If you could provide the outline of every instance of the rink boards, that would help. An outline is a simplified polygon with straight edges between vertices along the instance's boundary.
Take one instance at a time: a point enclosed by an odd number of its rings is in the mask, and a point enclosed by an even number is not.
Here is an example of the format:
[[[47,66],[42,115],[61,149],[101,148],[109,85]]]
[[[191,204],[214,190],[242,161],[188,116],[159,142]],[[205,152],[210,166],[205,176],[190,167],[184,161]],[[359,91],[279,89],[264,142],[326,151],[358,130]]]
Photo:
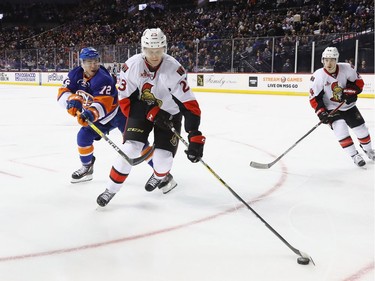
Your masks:
[[[276,73],[267,74],[251,73],[188,73],[188,81],[191,88],[197,92],[213,92],[232,93],[255,94],[288,95],[308,95],[309,91],[309,81],[312,74]],[[0,84],[30,85],[51,86],[61,86],[67,75],[67,72],[0,72]],[[361,74],[365,84],[364,89],[360,96],[366,98],[375,98],[375,74]]]

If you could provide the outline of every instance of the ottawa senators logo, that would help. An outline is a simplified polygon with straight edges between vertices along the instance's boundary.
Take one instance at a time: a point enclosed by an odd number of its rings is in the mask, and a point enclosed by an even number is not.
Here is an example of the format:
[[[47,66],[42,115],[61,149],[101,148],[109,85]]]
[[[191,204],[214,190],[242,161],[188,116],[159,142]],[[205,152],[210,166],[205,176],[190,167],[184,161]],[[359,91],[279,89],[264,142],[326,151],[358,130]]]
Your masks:
[[[162,101],[158,99],[156,99],[154,95],[151,91],[151,90],[154,85],[153,85],[149,83],[145,83],[142,87],[141,91],[141,95],[140,100],[145,102],[149,105],[158,105],[160,108],[162,105]]]
[[[332,94],[332,98],[330,100],[332,101],[339,102],[341,101],[342,91],[343,90],[338,84],[338,82],[335,82],[331,84]]]

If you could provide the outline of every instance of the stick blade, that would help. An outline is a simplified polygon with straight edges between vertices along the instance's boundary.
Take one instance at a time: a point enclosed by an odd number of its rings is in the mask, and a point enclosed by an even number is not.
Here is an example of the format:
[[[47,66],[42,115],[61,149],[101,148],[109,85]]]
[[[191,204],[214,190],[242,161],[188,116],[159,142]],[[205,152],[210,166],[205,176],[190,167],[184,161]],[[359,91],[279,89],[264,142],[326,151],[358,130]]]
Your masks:
[[[269,163],[268,164],[260,163],[252,161],[251,160],[250,165],[251,167],[259,169],[268,169],[273,165]]]
[[[304,258],[308,258],[312,263],[315,267],[315,263],[311,256],[308,255],[308,254],[301,251],[299,251],[300,256]]]

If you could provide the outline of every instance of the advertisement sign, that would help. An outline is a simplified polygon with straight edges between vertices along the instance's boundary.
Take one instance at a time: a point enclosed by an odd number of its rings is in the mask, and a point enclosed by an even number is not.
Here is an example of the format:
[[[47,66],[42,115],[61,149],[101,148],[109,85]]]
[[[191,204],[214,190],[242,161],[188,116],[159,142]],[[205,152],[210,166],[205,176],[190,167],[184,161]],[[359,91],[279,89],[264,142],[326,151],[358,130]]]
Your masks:
[[[18,82],[37,82],[37,74],[34,72],[16,72],[15,75],[15,81]]]
[[[310,79],[312,74],[277,74],[237,73],[218,74],[202,73],[188,73],[188,81],[193,90],[197,92],[211,92],[234,93],[257,94],[286,95],[290,95],[307,96],[309,92]],[[374,75],[362,75],[365,85],[360,97],[375,98],[375,90]]]
[[[200,92],[212,92],[231,93],[254,94],[289,95],[299,95],[308,96],[311,74],[275,73],[261,74],[255,73],[189,73],[187,76],[189,84],[193,91]],[[32,85],[53,86],[61,86],[68,73],[66,72],[0,72],[0,84]],[[361,74],[365,83],[363,91],[359,96],[367,98],[375,98],[375,74]]]
[[[9,82],[9,78],[10,79],[8,74],[7,72],[3,73],[5,72],[0,72],[0,82]]]
[[[64,80],[67,76],[67,73],[59,72],[51,72],[49,73],[42,73],[41,75],[42,85],[61,86]]]

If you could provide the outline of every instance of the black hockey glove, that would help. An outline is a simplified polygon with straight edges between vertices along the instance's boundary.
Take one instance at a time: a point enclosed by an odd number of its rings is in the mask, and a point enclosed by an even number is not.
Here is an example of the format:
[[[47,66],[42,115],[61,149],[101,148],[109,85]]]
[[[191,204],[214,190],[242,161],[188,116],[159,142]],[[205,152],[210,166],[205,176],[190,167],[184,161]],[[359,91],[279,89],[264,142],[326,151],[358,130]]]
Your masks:
[[[173,116],[167,112],[159,108],[161,107],[157,106],[153,106],[148,112],[146,118],[160,128],[166,130],[170,130],[171,127],[173,127],[173,124],[171,120],[172,120]]]
[[[203,155],[203,149],[205,142],[206,138],[204,137],[200,131],[196,130],[197,131],[191,131],[188,136],[189,143],[188,148],[185,152],[187,154],[187,158],[192,162],[194,163],[198,162]]]
[[[357,101],[358,96],[357,96],[359,92],[358,91],[357,89],[353,88],[344,88],[342,94],[341,99],[346,101],[346,104],[349,104],[353,102]]]
[[[333,116],[330,112],[324,111],[323,111],[319,113],[318,116],[322,123],[326,124],[330,124],[335,121],[339,119],[340,119],[340,112],[338,111],[333,114]]]
[[[329,124],[332,120],[330,119],[332,119],[328,112],[327,111],[323,111],[319,113],[318,116],[320,120],[323,124]]]

